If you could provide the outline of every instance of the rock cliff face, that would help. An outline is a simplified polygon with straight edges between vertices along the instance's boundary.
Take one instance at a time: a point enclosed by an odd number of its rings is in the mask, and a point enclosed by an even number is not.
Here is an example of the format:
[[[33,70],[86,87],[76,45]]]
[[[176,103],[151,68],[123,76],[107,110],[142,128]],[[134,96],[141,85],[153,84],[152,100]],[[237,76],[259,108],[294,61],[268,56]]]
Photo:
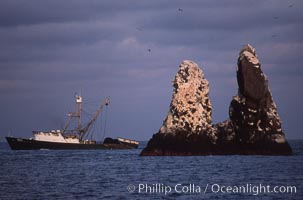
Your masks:
[[[240,52],[238,60],[237,75],[237,79],[239,87],[237,96],[233,97],[230,105],[229,112],[230,119],[211,126],[211,119],[212,107],[209,98],[209,83],[204,77],[203,71],[199,68],[197,64],[191,61],[183,61],[173,82],[174,91],[168,114],[163,123],[158,133],[154,134],[147,146],[141,153],[142,156],[155,155],[210,155],[243,154],[278,155],[290,155],[292,151],[286,140],[281,127],[281,121],[278,115],[276,106],[273,100],[268,84],[268,80],[266,76],[263,72],[254,48],[247,44]]]

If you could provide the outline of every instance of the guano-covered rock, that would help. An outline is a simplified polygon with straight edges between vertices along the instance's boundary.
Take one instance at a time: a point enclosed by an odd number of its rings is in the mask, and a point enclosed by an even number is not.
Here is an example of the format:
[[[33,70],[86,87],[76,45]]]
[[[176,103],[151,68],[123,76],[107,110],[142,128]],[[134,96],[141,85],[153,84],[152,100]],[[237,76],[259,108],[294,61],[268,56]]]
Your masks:
[[[212,107],[209,97],[209,83],[204,77],[203,71],[192,61],[187,60],[182,62],[173,82],[174,91],[168,113],[158,133],[155,133],[141,153],[142,156],[177,155],[230,155],[234,154],[253,155],[292,155],[292,150],[286,140],[282,129],[281,120],[277,112],[277,108],[270,91],[267,77],[263,72],[255,49],[249,44],[243,47],[239,54],[237,66],[238,95],[234,96],[230,104],[229,111],[229,119],[214,125],[211,124],[212,119],[211,115],[212,111]]]
[[[200,152],[204,152],[201,149],[216,141],[216,140],[211,123],[212,119],[211,115],[212,111],[211,103],[209,97],[209,82],[204,77],[203,72],[194,61],[184,60],[181,64],[173,82],[174,89],[168,113],[158,133],[154,134],[152,139],[149,142],[147,147],[142,151],[141,155],[195,155]]]

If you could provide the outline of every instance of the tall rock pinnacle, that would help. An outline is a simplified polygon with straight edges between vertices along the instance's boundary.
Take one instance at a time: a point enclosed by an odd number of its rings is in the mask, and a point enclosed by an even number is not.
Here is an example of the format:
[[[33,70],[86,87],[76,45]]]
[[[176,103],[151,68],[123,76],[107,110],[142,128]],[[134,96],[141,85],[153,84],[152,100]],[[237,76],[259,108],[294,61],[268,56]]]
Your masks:
[[[260,63],[253,47],[249,45],[245,45],[241,51],[238,60],[237,79],[239,87],[238,95],[234,97],[231,103],[229,111],[230,118],[234,125],[240,143],[254,143],[260,141],[270,141],[276,143],[284,143],[286,142],[284,134],[281,127],[281,121],[277,111],[276,105],[273,100],[269,87],[267,76],[262,71]]]
[[[212,109],[211,104],[209,98],[209,83],[204,77],[203,71],[199,68],[197,64],[188,60],[184,60],[181,64],[173,82],[174,91],[173,94],[168,114],[164,121],[159,133],[171,133],[177,131],[185,131],[193,133],[196,133],[211,127],[211,117]]]
[[[196,155],[201,153],[205,151],[200,148],[204,148],[210,144],[215,142],[216,138],[211,124],[212,118],[211,119],[212,107],[209,98],[209,83],[204,77],[203,72],[194,61],[185,60],[181,64],[173,82],[174,89],[168,113],[158,133],[154,134],[152,139],[148,143],[147,147],[140,154],[144,156],[149,155]]]
[[[277,107],[273,100],[269,87],[268,79],[261,69],[261,65],[256,54],[256,50],[251,45],[247,44],[242,49],[239,54],[237,66],[238,95],[234,96],[230,104],[229,111],[230,119],[221,123],[214,125],[215,131],[218,137],[218,143],[223,145],[232,147],[231,154],[255,154],[278,155],[288,155],[292,153],[291,149],[285,138],[285,136],[282,130],[280,117],[277,112]]]

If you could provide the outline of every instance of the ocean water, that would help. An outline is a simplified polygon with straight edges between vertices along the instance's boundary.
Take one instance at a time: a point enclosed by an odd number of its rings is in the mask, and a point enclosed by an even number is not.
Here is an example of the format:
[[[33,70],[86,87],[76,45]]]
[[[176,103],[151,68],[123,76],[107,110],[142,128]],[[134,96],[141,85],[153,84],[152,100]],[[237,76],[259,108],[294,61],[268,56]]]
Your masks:
[[[65,199],[189,199],[303,199],[303,140],[288,141],[294,150],[294,156],[212,156],[190,157],[138,157],[141,150],[146,143],[142,143],[139,149],[135,150],[49,150],[11,151],[6,143],[0,144],[0,199]],[[292,186],[293,191],[287,190],[287,186]],[[269,186],[269,191],[265,190]]]

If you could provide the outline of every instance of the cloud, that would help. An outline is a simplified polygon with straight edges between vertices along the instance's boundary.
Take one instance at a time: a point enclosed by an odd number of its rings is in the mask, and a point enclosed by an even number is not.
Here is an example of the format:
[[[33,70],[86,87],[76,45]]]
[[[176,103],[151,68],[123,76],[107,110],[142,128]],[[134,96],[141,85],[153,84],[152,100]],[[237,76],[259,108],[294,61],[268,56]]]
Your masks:
[[[16,26],[29,25],[51,23],[60,23],[80,21],[87,21],[94,20],[101,17],[104,18],[112,18],[115,13],[111,11],[119,11],[124,9],[124,7],[128,7],[126,2],[120,2],[114,1],[110,2],[106,1],[96,1],[94,0],[90,1],[76,0],[72,2],[65,2],[58,0],[51,1],[47,2],[43,2],[38,0],[33,0],[25,2],[21,1],[13,0],[5,0],[1,2],[0,17],[0,22],[1,26]]]
[[[171,81],[174,77],[182,60],[189,59],[194,60],[203,70],[211,86],[211,99],[214,107],[213,118],[215,122],[224,120],[227,116],[230,99],[237,93],[236,68],[238,53],[244,44],[251,43],[257,50],[262,67],[268,77],[276,99],[282,111],[289,108],[293,114],[288,118],[287,112],[282,112],[282,119],[287,124],[298,122],[300,109],[285,103],[283,91],[292,90],[299,91],[303,81],[301,53],[303,49],[302,26],[302,1],[293,1],[291,9],[286,1],[231,1],[224,3],[213,1],[201,1],[197,0],[187,1],[178,0],[173,3],[169,1],[103,1],[91,0],[61,1],[57,0],[46,2],[35,0],[25,1],[5,0],[0,2],[0,92],[5,96],[0,101],[2,113],[0,118],[4,123],[0,128],[4,133],[13,123],[13,116],[20,115],[20,109],[25,109],[18,119],[17,133],[21,135],[37,126],[35,113],[42,109],[46,113],[59,114],[66,110],[66,106],[73,103],[72,95],[81,89],[87,98],[101,99],[110,94],[113,102],[112,114],[113,134],[124,131],[137,139],[147,139],[159,128],[168,108],[172,91]],[[301,94],[296,94],[300,97],[289,97],[293,105],[300,105]],[[28,102],[26,109],[17,105],[23,104],[23,98]],[[298,130],[293,126],[287,125],[287,129],[294,132]],[[26,123],[22,121],[22,117],[31,118]],[[55,128],[45,122],[46,127]],[[37,109],[36,104],[43,102]],[[300,137],[294,133],[292,137]]]

